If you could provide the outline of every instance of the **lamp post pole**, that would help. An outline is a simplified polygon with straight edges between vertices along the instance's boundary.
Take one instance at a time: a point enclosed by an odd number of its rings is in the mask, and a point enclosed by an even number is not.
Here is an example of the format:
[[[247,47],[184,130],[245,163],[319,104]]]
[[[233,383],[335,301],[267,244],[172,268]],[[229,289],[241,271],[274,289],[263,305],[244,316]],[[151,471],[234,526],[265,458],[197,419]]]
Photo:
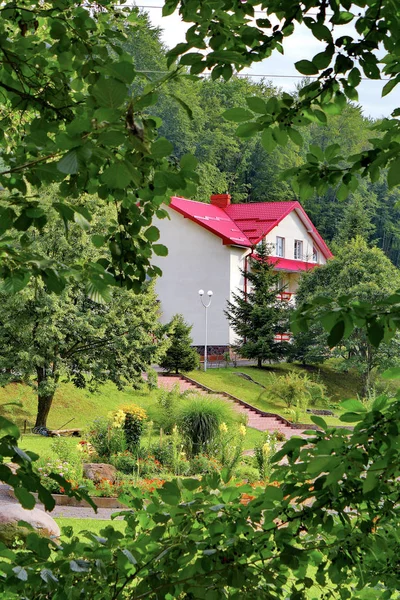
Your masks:
[[[206,310],[210,307],[212,299],[213,293],[210,289],[207,293],[208,298],[208,302],[204,302],[203,298],[204,294],[204,290],[200,289],[198,293],[199,293],[200,299],[202,304],[205,309],[205,334],[204,357],[204,371],[207,371],[207,352],[208,338],[207,340],[208,332],[208,310]]]

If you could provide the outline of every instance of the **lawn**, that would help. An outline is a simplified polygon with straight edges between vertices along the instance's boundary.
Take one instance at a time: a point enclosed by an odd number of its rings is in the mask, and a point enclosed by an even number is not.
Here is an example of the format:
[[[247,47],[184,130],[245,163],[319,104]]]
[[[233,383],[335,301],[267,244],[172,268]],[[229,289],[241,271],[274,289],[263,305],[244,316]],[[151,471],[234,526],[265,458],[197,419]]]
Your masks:
[[[74,535],[76,535],[85,530],[89,531],[97,535],[100,534],[101,530],[111,525],[115,530],[124,532],[126,527],[126,522],[123,520],[103,520],[91,518],[82,519],[72,518],[54,518],[62,531],[62,527],[72,527]]]
[[[261,368],[253,367],[247,367],[211,368],[207,372],[199,371],[194,371],[188,374],[192,378],[216,391],[225,391],[263,410],[276,413],[285,416],[286,405],[280,398],[273,401],[266,399],[262,385],[269,385],[275,376],[282,376],[291,370],[306,374],[314,380],[324,384],[327,389],[327,394],[330,399],[329,408],[334,411],[336,415],[340,415],[340,409],[331,408],[343,400],[356,397],[360,382],[358,376],[353,373],[341,373],[328,366],[314,367],[304,367],[294,364],[281,363]],[[326,421],[333,425],[342,423],[336,418],[327,416]],[[250,376],[256,382],[262,384],[261,386],[240,376],[240,372]],[[310,415],[305,413],[304,418],[305,423],[311,422]],[[327,408],[327,406],[316,406],[315,408]]]

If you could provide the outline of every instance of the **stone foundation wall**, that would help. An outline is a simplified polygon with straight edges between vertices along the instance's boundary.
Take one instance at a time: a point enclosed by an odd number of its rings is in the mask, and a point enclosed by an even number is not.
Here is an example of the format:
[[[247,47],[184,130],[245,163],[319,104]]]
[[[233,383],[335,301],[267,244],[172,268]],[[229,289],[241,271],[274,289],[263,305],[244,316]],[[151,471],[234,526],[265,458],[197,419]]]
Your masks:
[[[212,345],[207,346],[207,350],[208,360],[216,359],[218,358],[223,361],[225,353],[230,351],[230,347],[227,345]],[[193,346],[202,358],[204,358],[204,346]]]

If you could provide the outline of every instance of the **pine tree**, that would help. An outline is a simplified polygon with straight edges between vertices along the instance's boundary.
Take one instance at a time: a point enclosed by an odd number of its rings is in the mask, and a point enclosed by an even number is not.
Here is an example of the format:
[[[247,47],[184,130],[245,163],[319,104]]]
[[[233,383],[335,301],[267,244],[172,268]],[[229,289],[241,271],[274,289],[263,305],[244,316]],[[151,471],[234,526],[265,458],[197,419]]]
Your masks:
[[[289,331],[289,307],[287,302],[280,299],[279,295],[284,291],[284,286],[280,285],[280,274],[274,270],[274,264],[269,261],[270,250],[264,241],[257,249],[257,256],[250,258],[249,271],[241,271],[247,283],[245,290],[233,295],[233,302],[228,302],[228,307],[225,313],[232,327],[239,339],[236,348],[240,355],[246,358],[256,359],[260,368],[264,360],[277,360],[287,353],[288,348],[285,342],[275,341],[275,335]]]
[[[173,317],[170,323],[171,332],[168,337],[171,343],[164,357],[160,362],[160,366],[167,371],[175,371],[177,374],[181,371],[186,372],[197,368],[199,364],[199,356],[195,349],[191,347],[192,341],[190,334],[192,327],[185,322],[182,314],[178,314]]]

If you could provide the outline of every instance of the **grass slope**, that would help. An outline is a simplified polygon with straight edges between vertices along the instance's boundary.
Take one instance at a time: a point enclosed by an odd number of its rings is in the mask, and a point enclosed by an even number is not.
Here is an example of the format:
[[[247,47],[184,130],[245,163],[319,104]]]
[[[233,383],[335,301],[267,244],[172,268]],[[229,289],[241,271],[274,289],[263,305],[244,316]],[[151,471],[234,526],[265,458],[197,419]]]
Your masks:
[[[128,387],[120,392],[113,383],[107,383],[94,393],[81,389],[76,388],[72,383],[62,383],[56,392],[50,412],[47,427],[57,429],[63,427],[69,420],[74,419],[65,427],[70,428],[82,428],[97,417],[107,416],[110,411],[117,410],[121,405],[133,403],[140,405],[148,411],[150,415],[158,409],[157,400],[158,392],[138,391]],[[12,419],[22,428],[26,419],[28,429],[34,426],[37,404],[37,400],[34,390],[23,384],[14,383],[0,389],[0,413],[4,416]],[[21,406],[6,405],[12,402],[20,402]]]
[[[290,371],[306,374],[325,385],[332,404],[336,404],[343,400],[356,397],[360,382],[358,376],[352,373],[343,373],[336,371],[328,366],[315,367],[304,367],[294,364],[283,363],[270,366],[266,366],[260,369],[256,367],[218,368],[209,369],[206,373],[202,371],[194,371],[188,374],[192,378],[216,391],[225,391],[263,410],[285,415],[286,404],[279,398],[275,401],[267,400],[263,394],[263,387],[241,377],[238,373],[244,373],[250,376],[255,381],[266,386],[270,384],[274,376],[283,376]],[[325,418],[329,424],[340,424],[339,420],[332,417]],[[311,422],[310,415],[304,414],[304,423]],[[335,413],[340,414],[340,410],[334,411]],[[314,408],[327,408],[325,406]]]

